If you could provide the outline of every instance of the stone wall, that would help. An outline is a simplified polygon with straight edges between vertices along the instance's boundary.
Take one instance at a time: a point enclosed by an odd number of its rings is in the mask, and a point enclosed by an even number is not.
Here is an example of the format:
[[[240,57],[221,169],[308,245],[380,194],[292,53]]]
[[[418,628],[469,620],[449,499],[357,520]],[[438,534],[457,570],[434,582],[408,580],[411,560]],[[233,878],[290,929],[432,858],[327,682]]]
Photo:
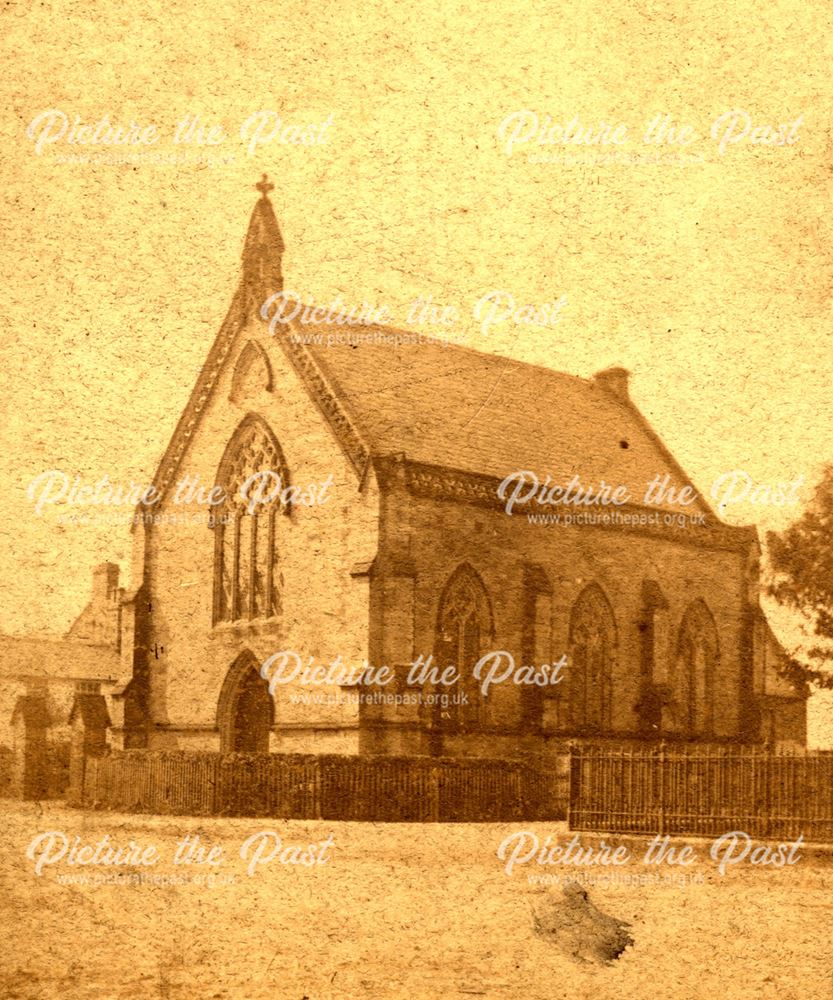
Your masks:
[[[711,739],[747,738],[745,700],[754,701],[748,646],[755,640],[750,630],[749,534],[717,535],[695,525],[673,532],[534,524],[517,512],[510,517],[498,508],[414,495],[405,487],[405,477],[392,468],[384,479],[391,493],[384,498],[382,535],[392,556],[380,563],[374,589],[379,621],[371,641],[374,663],[405,663],[435,650],[439,598],[450,576],[465,563],[481,578],[490,599],[494,625],[490,649],[509,651],[518,663],[552,663],[569,652],[570,616],[578,595],[589,585],[599,586],[609,602],[616,623],[611,732],[623,736],[643,735],[637,710],[645,666],[646,580],[659,590],[665,603],[655,635],[651,669],[654,681],[667,678],[674,660],[681,621],[692,602],[703,602],[713,617],[720,647],[713,688],[714,718]],[[510,683],[493,687],[485,734],[446,736],[444,753],[528,754],[531,730],[524,725],[523,688]],[[366,710],[363,747],[371,752],[425,752],[425,740],[415,708]],[[530,592],[530,579],[538,581]]]
[[[180,483],[187,477],[208,488],[214,483],[226,445],[247,414],[262,416],[276,436],[285,457],[291,483],[304,487],[332,479],[327,502],[319,506],[294,505],[290,514],[280,516],[276,534],[282,607],[279,616],[267,621],[213,624],[215,538],[205,516],[208,508],[197,503],[175,503],[173,489],[159,508],[157,522],[145,528],[143,600],[148,610],[146,623],[137,627],[136,645],[144,649],[149,691],[149,746],[156,748],[219,749],[217,709],[223,682],[236,657],[248,650],[259,664],[276,651],[293,650],[317,663],[328,663],[336,656],[361,663],[368,655],[369,585],[364,569],[375,556],[378,499],[372,474],[363,484],[278,344],[259,323],[240,333],[232,352],[232,362],[220,376],[174,479]],[[352,706],[291,704],[291,691],[281,686],[276,693],[276,724],[271,749],[292,751],[311,748],[336,752],[356,750],[357,711]],[[246,345],[251,341],[263,349],[255,354]]]

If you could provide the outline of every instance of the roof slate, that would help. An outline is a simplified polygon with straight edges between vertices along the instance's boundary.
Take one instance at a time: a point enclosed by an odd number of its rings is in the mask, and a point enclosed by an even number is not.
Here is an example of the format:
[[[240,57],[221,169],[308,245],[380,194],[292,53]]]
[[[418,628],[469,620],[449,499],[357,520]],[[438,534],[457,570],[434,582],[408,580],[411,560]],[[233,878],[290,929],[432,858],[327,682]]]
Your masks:
[[[503,478],[519,470],[532,470],[543,483],[548,474],[554,483],[563,484],[576,474],[583,488],[598,488],[603,480],[609,486],[625,485],[633,501],[641,503],[648,483],[657,475],[670,474],[670,483],[680,487],[688,482],[668,459],[634,407],[593,381],[462,346],[438,342],[334,344],[326,347],[327,332],[344,335],[344,328],[314,326],[316,333],[323,333],[322,343],[306,344],[371,449],[377,455],[404,453],[411,461]]]

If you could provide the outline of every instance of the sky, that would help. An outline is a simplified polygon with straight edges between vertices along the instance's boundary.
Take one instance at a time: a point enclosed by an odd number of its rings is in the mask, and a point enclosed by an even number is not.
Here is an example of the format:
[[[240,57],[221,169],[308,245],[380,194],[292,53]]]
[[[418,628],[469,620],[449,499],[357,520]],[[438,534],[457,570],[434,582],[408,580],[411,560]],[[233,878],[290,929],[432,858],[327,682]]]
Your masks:
[[[306,300],[386,306],[394,325],[405,327],[416,299],[457,311],[451,330],[477,348],[586,376],[613,364],[630,369],[632,397],[699,488],[707,495],[717,477],[739,469],[761,488],[798,483],[790,505],[738,503],[725,510],[726,521],[778,531],[799,515],[824,464],[833,460],[831,261],[830,5],[822,2],[698,3],[681,15],[679,2],[479,3],[246,4],[128,3],[95,11],[77,3],[8,4],[1,18],[6,64],[0,195],[4,209],[2,373],[0,560],[5,569],[0,631],[62,633],[86,602],[92,565],[113,559],[128,573],[131,536],[124,526],[61,524],[57,507],[36,513],[26,491],[35,477],[53,469],[83,481],[149,481],[236,288],[242,242],[260,175],[267,172],[286,247],[284,284]],[[504,320],[484,333],[473,307],[489,291],[529,307],[562,302],[553,323]],[[121,147],[89,140],[132,127],[147,141]],[[607,141],[584,144],[559,141],[581,131]]]

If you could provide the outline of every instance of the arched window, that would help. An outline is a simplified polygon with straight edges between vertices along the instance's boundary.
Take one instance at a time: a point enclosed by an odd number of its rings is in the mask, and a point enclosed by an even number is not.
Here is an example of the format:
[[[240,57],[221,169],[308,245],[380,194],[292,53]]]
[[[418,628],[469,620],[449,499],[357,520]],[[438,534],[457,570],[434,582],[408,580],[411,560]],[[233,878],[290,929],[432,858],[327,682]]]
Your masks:
[[[289,510],[280,500],[289,482],[282,452],[271,430],[259,417],[249,416],[240,425],[228,445],[218,472],[217,483],[223,490],[224,502],[214,510],[215,552],[214,622],[270,618],[279,612],[276,530],[278,513]]]
[[[450,664],[456,667],[458,678],[456,685],[430,685],[425,694],[434,697],[433,725],[438,729],[448,731],[464,731],[479,728],[485,722],[484,703],[479,681],[474,677],[473,668],[484,653],[489,651],[493,636],[492,614],[487,592],[479,576],[471,566],[464,564],[457,569],[448,580],[440,599],[438,612],[434,662],[439,674]]]
[[[610,731],[614,660],[616,651],[616,624],[610,604],[601,588],[594,584],[585,588],[579,595],[573,607],[570,622],[568,663],[565,673],[567,692],[567,725],[571,730],[593,732]]]
[[[713,617],[704,601],[698,599],[687,608],[680,625],[672,684],[673,694],[672,714],[674,730],[680,734],[690,736],[711,734],[713,727],[713,696],[719,649],[717,630]]]
[[[229,397],[233,402],[240,404],[249,396],[256,396],[261,392],[272,392],[273,384],[272,370],[266,352],[260,344],[252,341],[248,341],[238,356],[232,376]]]

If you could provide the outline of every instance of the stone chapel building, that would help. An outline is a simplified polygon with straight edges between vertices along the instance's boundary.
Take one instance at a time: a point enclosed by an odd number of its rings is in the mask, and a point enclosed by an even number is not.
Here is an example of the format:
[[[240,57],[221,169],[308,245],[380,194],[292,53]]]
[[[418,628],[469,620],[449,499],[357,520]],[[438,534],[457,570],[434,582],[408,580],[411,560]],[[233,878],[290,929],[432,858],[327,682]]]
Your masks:
[[[157,748],[512,756],[554,751],[570,738],[805,742],[806,697],[778,675],[779,649],[758,606],[759,545],[755,528],[724,525],[700,495],[685,509],[702,524],[532,524],[524,507],[507,514],[497,488],[513,472],[531,469],[541,481],[622,484],[635,499],[658,474],[682,488],[690,481],[629,397],[627,371],[611,368],[588,380],[460,346],[429,342],[395,344],[396,331],[362,326],[363,343],[344,343],[345,326],[291,322],[272,332],[261,306],[281,289],[284,246],[264,180],[245,236],[240,284],[153,480],[161,498],[134,529],[133,583],[122,604],[122,685],[110,703],[114,745]],[[304,664],[386,664],[395,680],[378,691],[400,699],[373,699],[365,686],[280,684],[271,695],[259,667],[274,653],[294,651]],[[566,663],[561,683],[545,687],[501,682],[483,697],[471,669],[489,651],[507,651],[518,665]],[[413,661],[430,655],[438,666],[456,665],[460,675],[445,703],[428,697],[438,686],[408,682]],[[265,469],[279,475],[284,489],[268,502],[249,504],[239,488]],[[218,486],[225,501],[209,509],[187,485]],[[666,505],[648,510],[634,502],[620,509],[633,515],[681,509]],[[326,503],[306,499],[327,483]]]

